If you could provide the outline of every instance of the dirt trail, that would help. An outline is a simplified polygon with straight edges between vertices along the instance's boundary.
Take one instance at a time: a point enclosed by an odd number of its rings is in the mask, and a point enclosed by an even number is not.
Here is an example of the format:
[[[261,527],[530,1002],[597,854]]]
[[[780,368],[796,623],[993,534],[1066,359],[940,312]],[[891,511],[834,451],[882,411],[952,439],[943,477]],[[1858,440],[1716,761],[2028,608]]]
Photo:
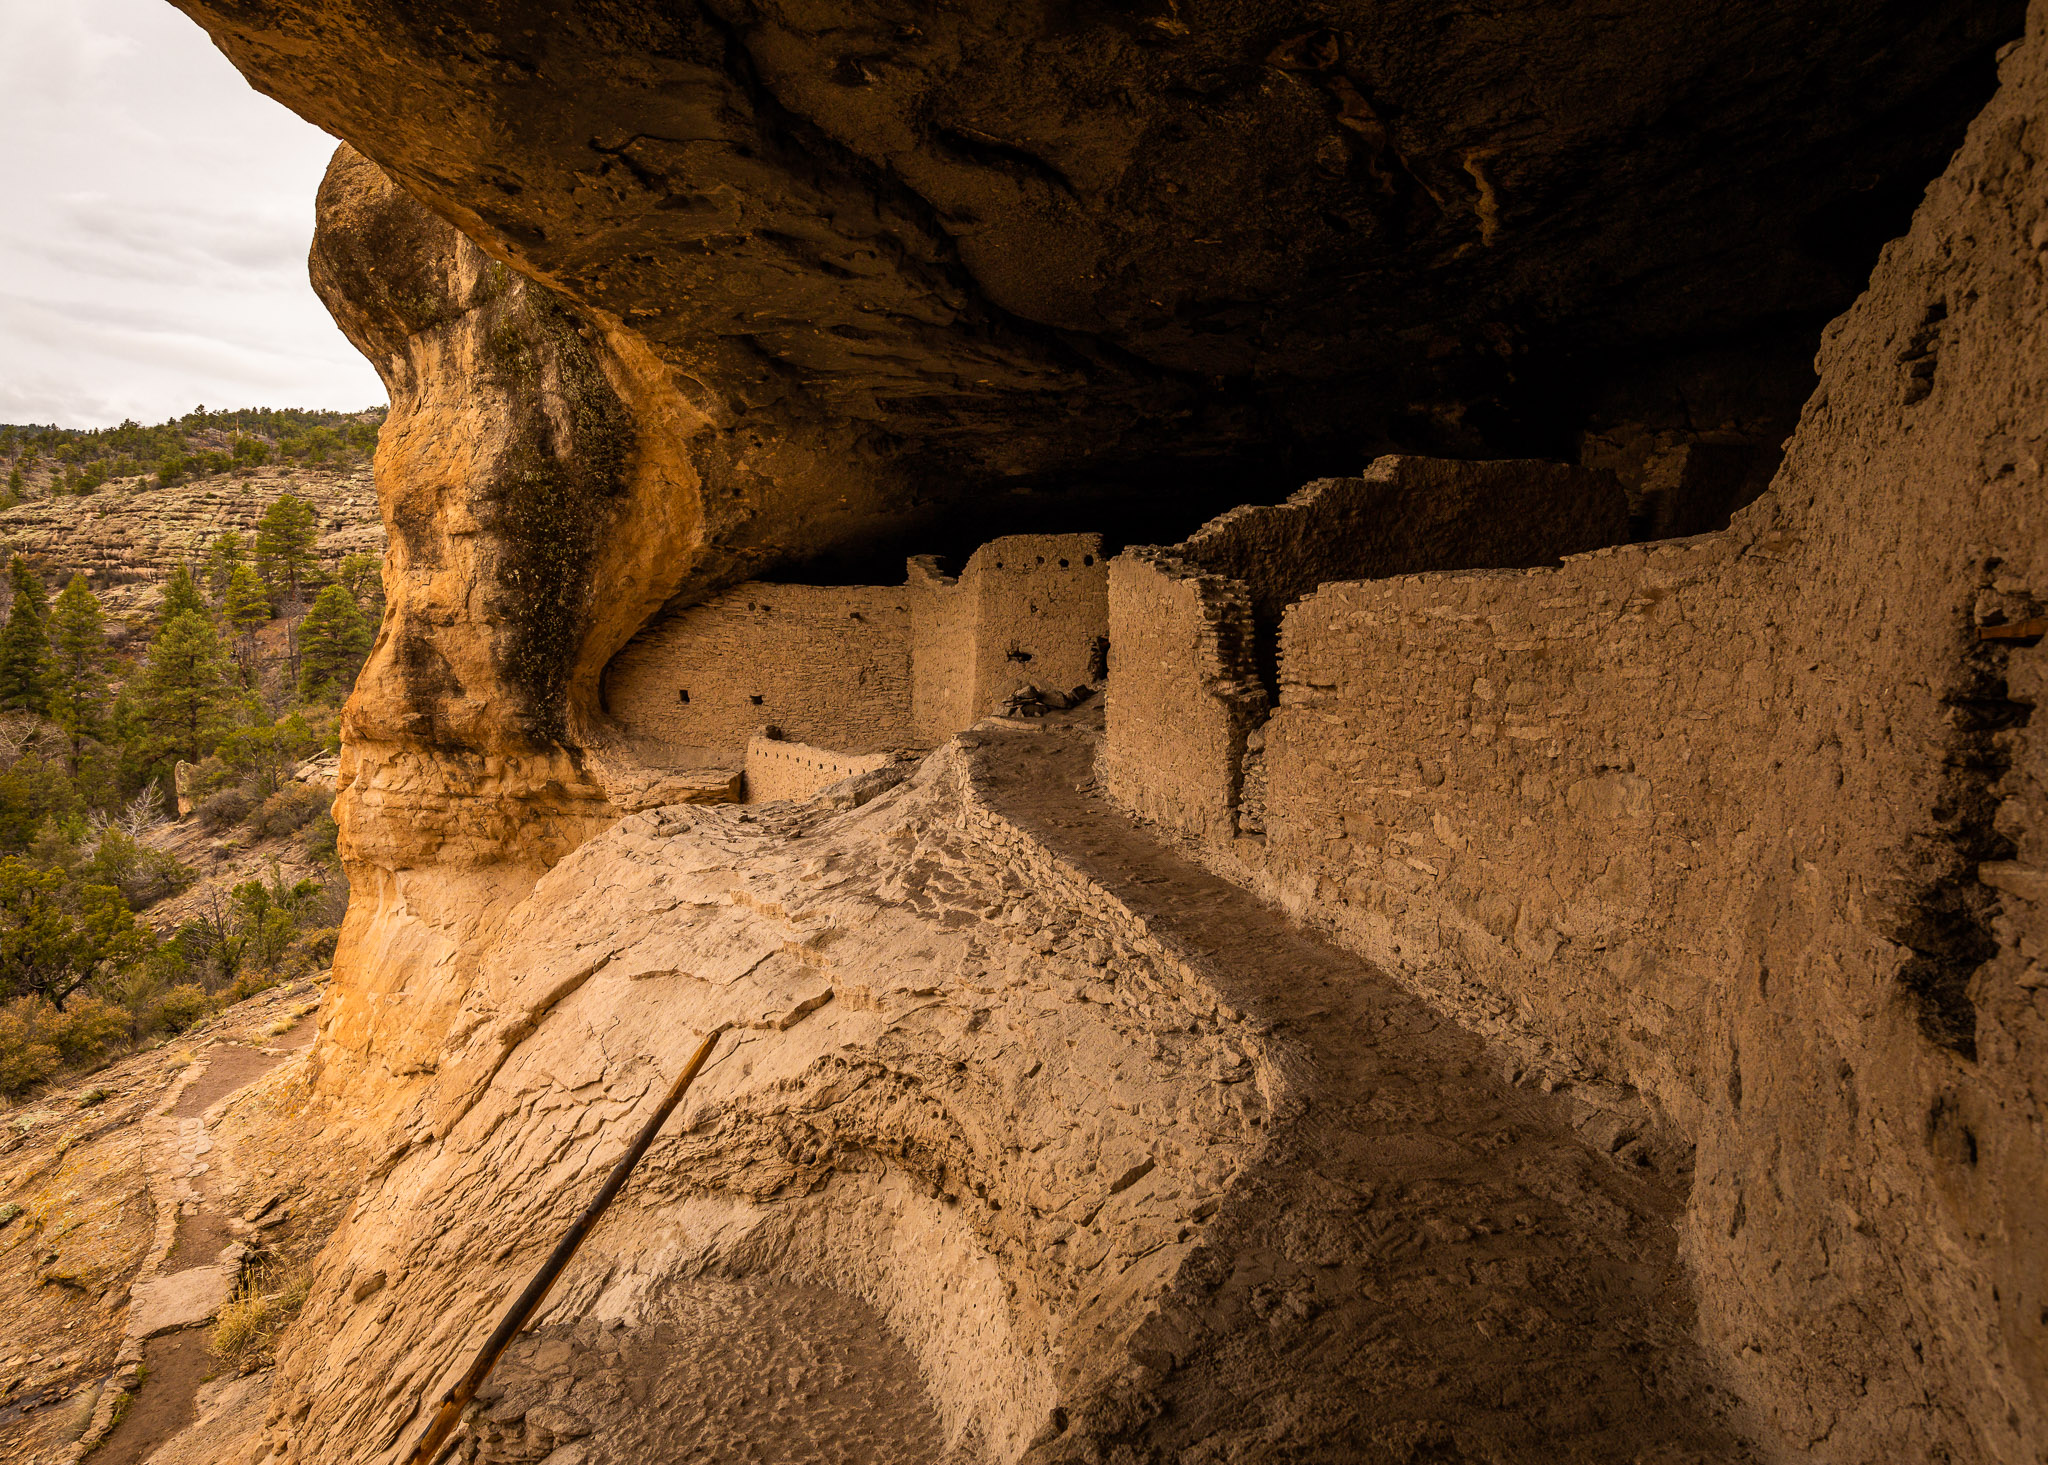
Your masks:
[[[140,1301],[132,1308],[122,1362],[144,1364],[143,1382],[116,1423],[111,1423],[112,1390],[83,1442],[95,1465],[138,1465],[194,1420],[198,1389],[220,1369],[208,1348],[208,1323],[221,1297],[231,1290],[243,1264],[237,1224],[225,1213],[226,1196],[235,1186],[216,1151],[204,1117],[215,1105],[263,1077],[311,1042],[317,1025],[310,1015],[265,1045],[221,1044],[204,1051],[194,1075],[183,1083],[165,1111],[146,1123],[145,1165],[158,1211],[176,1214],[169,1247],[153,1267],[146,1264],[135,1285],[140,1299],[156,1288],[167,1298],[162,1304]],[[153,1320],[184,1322],[151,1336]]]
[[[1054,723],[1037,730],[980,733],[976,782],[995,807],[1217,974],[1220,987],[1308,1069],[1300,1111],[1275,1117],[1271,1148],[1223,1212],[1156,1323],[1132,1341],[1143,1368],[1092,1431],[1100,1447],[1124,1440],[1186,1459],[1259,1458],[1260,1441],[1318,1442],[1336,1458],[1716,1462],[1752,1458],[1729,1420],[1740,1405],[1711,1383],[1693,1341],[1692,1307],[1675,1246],[1684,1174],[1657,1176],[1627,1134],[1601,1131],[1602,1144],[1644,1164],[1596,1152],[1572,1127],[1585,1111],[1510,1083],[1486,1045],[1362,962],[1309,936],[1277,912],[1181,856],[1107,804],[1091,777],[1097,737],[1087,725]]]

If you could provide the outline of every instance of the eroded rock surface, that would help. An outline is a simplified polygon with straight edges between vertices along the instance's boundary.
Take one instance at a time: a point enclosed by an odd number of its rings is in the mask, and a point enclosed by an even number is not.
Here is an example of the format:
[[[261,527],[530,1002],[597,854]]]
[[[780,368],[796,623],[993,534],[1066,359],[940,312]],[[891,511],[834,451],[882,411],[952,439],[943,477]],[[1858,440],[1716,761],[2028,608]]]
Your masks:
[[[273,1412],[273,1439],[297,1462],[378,1458],[411,1430],[578,1208],[703,1029],[742,1024],[555,1292],[535,1355],[516,1366],[478,1430],[564,1432],[540,1405],[573,1413],[596,1460],[645,1431],[601,1354],[645,1370],[657,1335],[710,1290],[771,1334],[789,1288],[829,1288],[870,1305],[908,1353],[948,1448],[1000,1459],[1082,1460],[1114,1447],[1275,1459],[1303,1449],[1394,1461],[1455,1442],[1494,1452],[1549,1446],[1562,1458],[1631,1461],[1653,1437],[1673,1460],[1743,1457],[1692,1349],[1675,1261],[1673,1175],[1607,1160],[1572,1128],[1577,1110],[1510,1084],[1474,1038],[1158,844],[1086,793],[1094,733],[995,729],[933,756],[916,779],[858,809],[673,809],[630,818],[559,863],[515,914],[394,1154],[324,1258]],[[792,1429],[817,1427],[846,1402],[826,1387],[775,1396]],[[672,1398],[700,1366],[678,1361],[646,1387]]]

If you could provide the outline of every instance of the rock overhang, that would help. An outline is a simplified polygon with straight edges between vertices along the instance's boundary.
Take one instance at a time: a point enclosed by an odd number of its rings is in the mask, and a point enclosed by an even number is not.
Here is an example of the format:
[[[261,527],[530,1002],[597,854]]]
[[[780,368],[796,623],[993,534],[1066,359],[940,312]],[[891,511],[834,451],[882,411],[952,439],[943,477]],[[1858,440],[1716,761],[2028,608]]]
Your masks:
[[[711,457],[743,475],[753,433],[816,434],[880,487],[843,525],[1015,479],[1139,463],[1298,451],[1280,491],[1389,442],[1486,455],[1541,447],[1614,359],[1706,341],[1812,334],[1860,288],[1879,240],[1897,229],[1991,87],[1991,52],[2020,29],[2018,4],[1983,4],[1912,15],[1811,3],[1767,8],[1635,2],[1590,18],[1575,6],[1465,15],[1422,4],[1238,5],[851,7],[620,4],[566,15],[541,4],[179,0],[257,85],[359,147],[408,191],[522,272],[642,337],[706,418],[738,436]]]

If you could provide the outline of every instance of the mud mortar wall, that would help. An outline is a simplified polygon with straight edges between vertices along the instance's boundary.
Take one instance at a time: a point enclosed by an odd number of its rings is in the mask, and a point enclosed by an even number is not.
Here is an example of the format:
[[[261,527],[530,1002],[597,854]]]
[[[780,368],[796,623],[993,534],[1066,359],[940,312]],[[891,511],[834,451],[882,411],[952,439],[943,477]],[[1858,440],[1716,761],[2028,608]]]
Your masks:
[[[1113,665],[1106,701],[1107,737],[1099,763],[1110,794],[1136,813],[1200,840],[1225,840],[1234,835],[1240,769],[1248,733],[1266,716],[1268,694],[1256,674],[1250,597],[1244,583],[1201,571],[1167,551],[1144,548],[1122,554],[1111,564],[1109,593]]]
[[[1024,681],[1061,692],[1095,681],[1100,674],[1100,641],[1107,633],[1107,570],[1099,534],[1006,537],[990,542],[969,558],[959,589],[970,597],[977,623],[973,639],[975,672],[968,706],[956,709],[945,724],[925,729],[934,742],[973,723]]]
[[[749,581],[655,623],[633,639],[605,672],[606,707],[641,759],[660,767],[740,766],[750,739],[763,725],[773,725],[789,738],[849,754],[932,747],[985,715],[1022,681],[1064,690],[1096,679],[1107,618],[1107,571],[1098,534],[1000,537],[975,551],[958,580],[942,575],[928,558],[913,559],[903,587],[786,585]]]
[[[638,637],[614,660],[606,675],[606,709],[642,744],[653,744],[663,766],[737,766],[750,737],[765,723],[780,728],[788,738],[849,752],[867,752],[913,745],[917,739],[910,717],[910,601],[903,588],[783,585],[747,582],[686,610],[652,634]]]
[[[2048,70],[2038,9],[2027,41],[2003,63],[2004,87],[1857,305],[1826,333],[1821,378],[1773,490],[1719,535],[1583,555],[1555,570],[1433,575],[1325,587],[1285,616],[1281,705],[1267,726],[1268,838],[1212,844],[1213,857],[1564,1080],[1634,1084],[1698,1146],[1687,1234],[1707,1334],[1788,1446],[1814,1460],[2038,1460],[2048,1438],[2048,876],[2048,755],[2035,719],[2048,654],[2025,629],[2048,597],[2048,406],[2035,386],[2048,341],[2041,240],[2048,237]]]
[[[847,778],[888,767],[893,761],[891,753],[849,754],[807,744],[756,736],[747,743],[744,768],[746,802],[804,801],[823,788]]]
[[[1232,509],[1172,549],[1137,549],[1119,557],[1111,572],[1109,634],[1117,672],[1110,689],[1103,769],[1112,795],[1132,810],[1199,840],[1235,836],[1247,743],[1270,705],[1276,681],[1279,622],[1285,608],[1324,582],[1459,567],[1533,565],[1619,540],[1627,534],[1626,497],[1612,476],[1538,461],[1466,462],[1386,455],[1358,478],[1317,480],[1278,505]]]
[[[994,705],[1025,682],[1063,691],[1100,678],[1101,639],[1107,634],[1107,566],[1098,534],[1006,536],[976,549],[957,580],[943,575],[930,557],[912,559],[909,568],[913,606],[913,659],[916,670],[915,719],[925,746],[933,746],[988,714]]]

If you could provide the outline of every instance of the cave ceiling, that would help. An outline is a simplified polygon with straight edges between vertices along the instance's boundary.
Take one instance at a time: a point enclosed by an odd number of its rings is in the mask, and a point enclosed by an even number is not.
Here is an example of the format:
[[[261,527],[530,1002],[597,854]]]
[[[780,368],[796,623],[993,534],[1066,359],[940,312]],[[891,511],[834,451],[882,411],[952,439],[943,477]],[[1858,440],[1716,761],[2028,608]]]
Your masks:
[[[1992,87],[1992,53],[2021,30],[2019,3],[1875,4],[1865,0],[1602,0],[1598,3],[1018,3],[714,3],[361,0],[176,0],[262,90],[359,148],[413,195],[520,270],[644,336],[694,402],[722,425],[832,423],[852,453],[886,463],[922,493],[1164,458],[1342,453],[1393,440],[1462,454],[1525,450],[1599,373],[1699,344],[1807,332],[1847,304]]]

